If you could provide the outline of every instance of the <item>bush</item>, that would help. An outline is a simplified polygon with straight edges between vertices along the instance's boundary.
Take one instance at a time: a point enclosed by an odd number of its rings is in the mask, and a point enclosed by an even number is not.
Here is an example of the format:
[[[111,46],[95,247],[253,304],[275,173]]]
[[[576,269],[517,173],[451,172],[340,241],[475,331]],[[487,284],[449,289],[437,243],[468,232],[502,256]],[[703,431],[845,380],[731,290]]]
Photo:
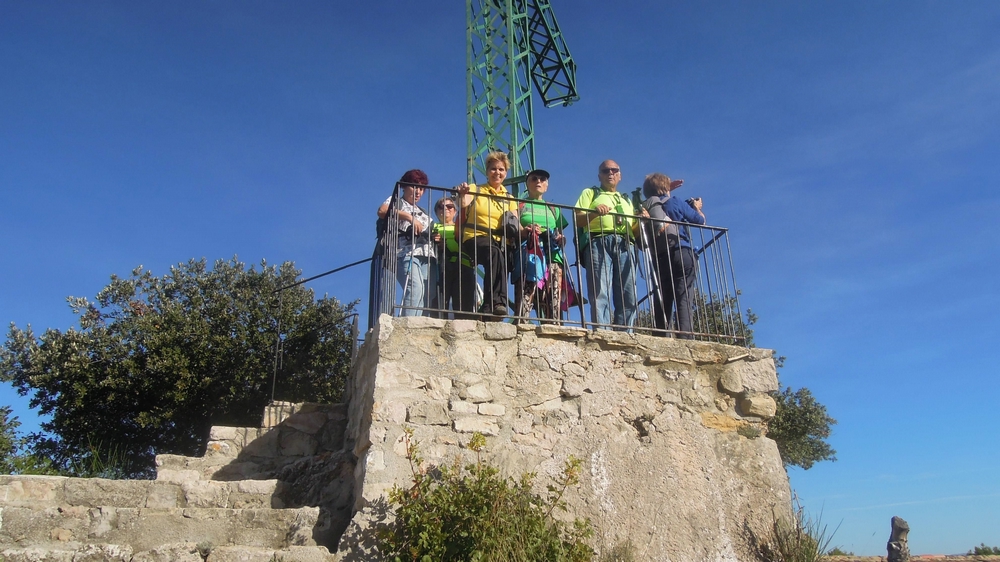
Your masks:
[[[828,556],[855,556],[854,552],[845,551],[838,546],[830,550],[825,554]]]
[[[477,453],[477,462],[460,468],[457,463],[428,472],[423,466],[411,429],[407,428],[407,453],[413,476],[413,485],[405,489],[395,486],[388,497],[395,510],[395,521],[390,529],[382,533],[380,547],[385,559],[390,561],[565,562],[590,561],[594,552],[585,542],[592,534],[589,521],[577,519],[571,526],[552,517],[555,508],[566,510],[562,497],[567,487],[577,484],[582,461],[569,457],[562,476],[556,485],[550,485],[545,499],[531,491],[535,474],[525,473],[519,481],[501,477],[497,468],[483,463],[480,455],[486,439],[477,432],[468,446]]]
[[[777,404],[776,416],[769,421],[767,435],[776,442],[780,455],[785,466],[798,466],[804,469],[810,469],[815,462],[827,460],[836,461],[836,452],[825,440],[831,435],[831,425],[836,424],[836,420],[828,415],[826,407],[815,400],[808,388],[801,388],[794,392],[787,386],[782,392],[771,393]]]
[[[976,547],[972,550],[967,553],[970,555],[1000,555],[1000,547],[995,546],[991,547],[984,544],[986,543],[981,543],[981,545]]]

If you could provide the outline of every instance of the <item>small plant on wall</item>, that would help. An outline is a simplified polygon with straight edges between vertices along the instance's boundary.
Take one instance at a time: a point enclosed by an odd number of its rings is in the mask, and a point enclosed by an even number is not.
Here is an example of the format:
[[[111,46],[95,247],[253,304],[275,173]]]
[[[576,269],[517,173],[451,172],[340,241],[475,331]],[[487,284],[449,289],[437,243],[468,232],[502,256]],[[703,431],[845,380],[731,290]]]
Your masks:
[[[535,474],[526,472],[519,480],[502,477],[497,468],[482,461],[481,454],[487,444],[485,438],[476,432],[467,447],[476,452],[476,462],[461,467],[458,462],[429,471],[424,466],[411,428],[406,428],[407,451],[414,482],[409,488],[394,487],[389,496],[396,520],[380,537],[380,547],[385,560],[402,562],[417,561],[449,561],[510,562],[514,561],[579,562],[592,560],[594,552],[586,542],[592,535],[590,521],[577,518],[572,525],[553,518],[554,509],[566,510],[563,494],[570,487],[578,484],[582,461],[573,457],[567,460],[562,474],[555,484],[549,485],[545,497],[532,492]]]

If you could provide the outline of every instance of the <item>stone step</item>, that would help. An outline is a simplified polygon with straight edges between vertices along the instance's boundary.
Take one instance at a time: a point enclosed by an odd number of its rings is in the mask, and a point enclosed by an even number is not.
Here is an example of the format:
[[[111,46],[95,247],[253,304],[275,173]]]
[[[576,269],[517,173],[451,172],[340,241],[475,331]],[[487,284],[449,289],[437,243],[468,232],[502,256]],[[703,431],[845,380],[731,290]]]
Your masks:
[[[176,482],[161,480],[116,480],[46,476],[12,476],[0,475],[0,505],[37,508],[67,506],[127,508],[183,508],[187,507],[244,509],[249,508],[285,508],[281,495],[287,490],[284,484],[276,480],[217,481],[195,480]]]
[[[218,457],[188,457],[177,455],[160,454],[156,456],[156,480],[175,483],[181,483],[202,480],[235,481],[267,478],[268,474],[274,471],[267,471],[258,463],[251,461],[243,461]]]
[[[154,549],[134,552],[130,546],[108,544],[94,545],[85,545],[75,550],[30,548],[26,549],[0,547],[0,560],[7,562],[99,562],[106,561],[119,562],[271,562],[277,560],[284,562],[332,562],[337,558],[324,547],[318,546],[294,546],[282,549],[265,549],[235,546],[215,547],[207,543],[188,543],[165,544]]]
[[[129,508],[72,506],[35,508],[7,506],[0,508],[0,545],[25,549],[40,548],[59,550],[76,550],[89,545],[128,545],[135,551],[144,551],[170,544],[183,542],[221,546],[242,546],[269,549],[281,549],[293,546],[316,546],[313,536],[324,532],[328,522],[319,523],[320,509],[313,507],[290,509],[156,508]]]

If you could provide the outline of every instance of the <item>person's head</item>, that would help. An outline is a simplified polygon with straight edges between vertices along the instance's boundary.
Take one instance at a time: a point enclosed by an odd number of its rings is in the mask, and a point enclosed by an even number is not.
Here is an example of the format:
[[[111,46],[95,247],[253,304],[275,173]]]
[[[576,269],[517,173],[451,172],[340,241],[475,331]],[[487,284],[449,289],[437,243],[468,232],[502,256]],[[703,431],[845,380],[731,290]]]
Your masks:
[[[668,195],[671,190],[670,186],[671,180],[669,177],[661,173],[652,173],[647,175],[643,183],[643,195],[647,198],[656,195]]]
[[[548,188],[548,182],[550,175],[546,170],[536,169],[531,171],[527,174],[526,181],[528,191],[530,199],[542,199],[542,197]]]
[[[435,203],[434,210],[439,222],[446,224],[454,224],[457,209],[453,199],[447,196],[441,198]]]
[[[398,182],[403,183],[419,184],[415,186],[405,186],[402,193],[402,197],[411,204],[415,204],[420,198],[424,190],[423,186],[428,185],[428,177],[425,172],[419,169],[411,169],[404,173]]]
[[[602,188],[610,190],[616,190],[617,185],[621,179],[621,171],[619,166],[614,160],[605,160],[600,164],[598,177]]]
[[[510,166],[507,154],[501,151],[494,151],[487,154],[485,164],[486,164],[487,182],[490,186],[495,188],[501,185],[506,177]]]

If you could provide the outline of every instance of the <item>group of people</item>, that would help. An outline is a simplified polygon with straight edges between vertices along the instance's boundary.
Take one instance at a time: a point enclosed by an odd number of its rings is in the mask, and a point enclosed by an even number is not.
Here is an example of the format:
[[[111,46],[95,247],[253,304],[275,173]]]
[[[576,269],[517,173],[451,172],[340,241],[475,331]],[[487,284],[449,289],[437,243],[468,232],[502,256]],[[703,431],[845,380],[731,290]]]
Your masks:
[[[514,287],[514,317],[527,318],[533,309],[539,321],[558,322],[575,294],[567,269],[566,234],[569,224],[559,208],[543,202],[551,174],[538,168],[526,174],[527,197],[515,200],[504,186],[510,165],[505,152],[491,152],[486,159],[487,182],[483,185],[463,183],[434,203],[435,222],[417,205],[429,180],[421,170],[408,170],[399,181],[403,188],[378,208],[379,219],[394,218],[398,239],[396,255],[396,278],[403,291],[401,315],[426,315],[453,314],[457,318],[471,318],[499,321],[511,315],[507,275]],[[697,264],[688,227],[676,223],[706,224],[701,199],[681,200],[670,193],[684,183],[659,173],[647,175],[643,184],[643,201],[634,201],[618,190],[622,171],[614,160],[605,160],[598,168],[599,185],[583,190],[575,205],[576,241],[579,260],[585,270],[592,323],[627,330],[635,324],[639,306],[636,292],[637,248],[649,254],[652,310],[655,333],[666,334],[674,330],[672,320],[676,308],[676,329],[684,337],[692,332],[692,300]]]

